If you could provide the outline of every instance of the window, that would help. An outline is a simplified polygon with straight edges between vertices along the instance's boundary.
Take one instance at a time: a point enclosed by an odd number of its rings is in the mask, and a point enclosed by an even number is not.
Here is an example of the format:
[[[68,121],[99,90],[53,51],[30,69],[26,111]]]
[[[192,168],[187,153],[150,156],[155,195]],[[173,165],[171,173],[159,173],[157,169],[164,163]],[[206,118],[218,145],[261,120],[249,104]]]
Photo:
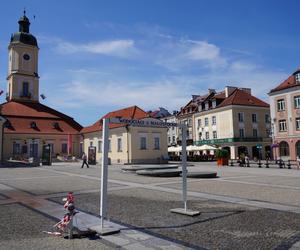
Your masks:
[[[28,97],[29,95],[29,83],[27,82],[23,82],[22,95],[24,97]]]
[[[242,128],[243,129],[239,129],[239,134],[240,138],[244,138],[244,129]]]
[[[216,100],[213,100],[212,103],[212,108],[215,108],[216,106]]]
[[[109,138],[108,143],[108,152],[111,152],[111,140]]]
[[[171,137],[168,137],[168,143],[171,143]]]
[[[286,120],[279,120],[279,131],[286,131],[287,129]]]
[[[266,135],[267,137],[271,137],[272,133],[271,135],[271,130],[270,129],[266,129]]]
[[[297,73],[295,76],[296,82],[300,82],[300,73]]]
[[[244,122],[244,113],[238,113],[238,121],[240,122]]]
[[[209,138],[209,132],[206,132],[205,135],[206,140],[210,139]]]
[[[122,138],[118,138],[117,141],[117,150],[118,152],[122,152]]]
[[[146,137],[140,137],[140,149],[142,150],[146,150]]]
[[[175,136],[172,137],[172,142],[176,143],[175,142]]]
[[[209,121],[207,117],[205,119],[205,126],[208,126],[209,125]]]
[[[283,99],[281,99],[277,101],[277,111],[284,111],[285,109],[285,100]]]
[[[296,108],[300,108],[300,96],[295,96],[294,99],[294,107]]]
[[[265,123],[270,123],[270,115],[269,114],[265,114]]]
[[[102,151],[102,141],[99,140],[98,143],[98,153],[101,153]]]
[[[209,103],[207,101],[205,104],[205,110],[208,110],[209,108]]]
[[[280,156],[289,156],[289,146],[287,142],[283,141],[279,143],[279,150]]]
[[[90,141],[90,146],[93,146],[93,141]]]
[[[217,139],[217,131],[213,131],[213,139]]]
[[[300,130],[300,118],[296,118],[296,130]]]
[[[67,154],[68,153],[67,150],[68,152],[67,147],[68,147],[67,143],[62,143],[62,146],[61,151],[63,154]]]
[[[21,148],[19,143],[15,142],[13,144],[13,155],[20,154],[21,152]]]
[[[212,116],[212,125],[216,125],[216,116]]]
[[[198,119],[198,128],[202,127],[201,126],[201,119]]]
[[[202,132],[199,132],[199,140],[201,140],[202,136]]]
[[[160,148],[160,142],[159,137],[155,137],[154,140],[154,148],[155,150],[159,150]]]
[[[252,121],[253,123],[257,123],[257,114],[252,114]]]
[[[253,129],[253,137],[257,137],[258,135],[258,130],[257,129]]]

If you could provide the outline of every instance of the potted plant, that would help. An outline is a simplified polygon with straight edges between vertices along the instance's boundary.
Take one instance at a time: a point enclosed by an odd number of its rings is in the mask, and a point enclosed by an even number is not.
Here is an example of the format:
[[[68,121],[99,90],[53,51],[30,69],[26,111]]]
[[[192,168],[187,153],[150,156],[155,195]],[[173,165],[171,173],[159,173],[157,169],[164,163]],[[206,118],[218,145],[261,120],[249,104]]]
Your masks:
[[[220,166],[228,165],[229,153],[227,150],[223,149],[217,149],[216,152],[217,165]]]

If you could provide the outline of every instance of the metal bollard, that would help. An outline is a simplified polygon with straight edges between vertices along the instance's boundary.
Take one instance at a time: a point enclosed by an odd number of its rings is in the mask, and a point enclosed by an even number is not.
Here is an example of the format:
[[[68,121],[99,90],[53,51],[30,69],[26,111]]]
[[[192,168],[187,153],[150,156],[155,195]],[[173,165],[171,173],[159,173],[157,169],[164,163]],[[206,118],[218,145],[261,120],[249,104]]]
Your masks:
[[[266,168],[269,168],[269,162],[267,158],[265,165],[266,165]]]
[[[261,164],[262,166],[261,161],[259,158],[258,163],[258,167],[261,168]]]
[[[287,165],[289,170],[290,168],[291,170],[291,164],[289,159]]]

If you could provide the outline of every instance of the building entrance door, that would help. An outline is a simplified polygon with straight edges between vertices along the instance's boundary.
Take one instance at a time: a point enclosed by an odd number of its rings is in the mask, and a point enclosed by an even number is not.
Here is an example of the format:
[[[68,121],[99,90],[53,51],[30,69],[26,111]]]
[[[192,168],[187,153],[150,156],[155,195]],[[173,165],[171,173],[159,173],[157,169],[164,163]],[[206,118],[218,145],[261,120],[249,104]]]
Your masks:
[[[29,157],[38,158],[38,142],[33,140],[30,142],[29,149]]]

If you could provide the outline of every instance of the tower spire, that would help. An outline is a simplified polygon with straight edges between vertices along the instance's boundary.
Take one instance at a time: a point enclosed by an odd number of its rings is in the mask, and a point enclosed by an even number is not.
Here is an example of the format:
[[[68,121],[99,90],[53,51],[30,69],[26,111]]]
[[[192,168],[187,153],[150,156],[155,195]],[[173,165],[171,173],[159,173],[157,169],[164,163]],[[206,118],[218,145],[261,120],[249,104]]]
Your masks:
[[[26,15],[26,11],[24,7],[23,14],[23,16],[19,19],[18,24],[19,22],[19,32],[29,33],[29,28],[30,24],[29,20]]]

